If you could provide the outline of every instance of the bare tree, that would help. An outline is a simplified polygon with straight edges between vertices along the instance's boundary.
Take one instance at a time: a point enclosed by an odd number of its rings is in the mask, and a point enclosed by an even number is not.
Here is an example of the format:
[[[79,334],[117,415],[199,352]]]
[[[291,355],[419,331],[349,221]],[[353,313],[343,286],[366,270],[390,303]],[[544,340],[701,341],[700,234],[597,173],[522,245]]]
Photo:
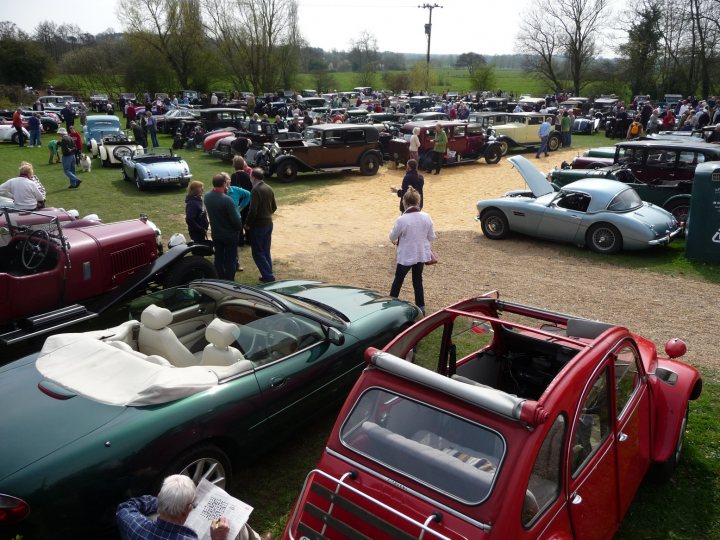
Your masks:
[[[199,0],[120,0],[118,15],[125,28],[128,38],[142,45],[149,51],[155,53],[160,60],[168,62],[181,85],[185,88],[192,86],[191,81],[198,73],[203,71],[203,51],[206,41],[201,19]]]
[[[231,77],[236,86],[241,89],[250,89],[257,94],[261,92],[275,90],[281,85],[288,87],[296,73],[301,41],[297,24],[297,4],[295,0],[206,0],[205,5],[205,14],[209,22],[208,28]]]
[[[350,60],[354,71],[358,72],[357,81],[359,86],[373,86],[376,72],[378,71],[380,58],[377,45],[377,39],[365,29],[356,40],[351,41],[351,48],[348,54]]]
[[[524,18],[516,38],[516,49],[525,55],[524,69],[546,83],[551,88],[558,90],[562,87],[559,71],[559,56],[562,52],[558,34],[559,30],[554,20],[547,17],[543,4],[537,3]]]

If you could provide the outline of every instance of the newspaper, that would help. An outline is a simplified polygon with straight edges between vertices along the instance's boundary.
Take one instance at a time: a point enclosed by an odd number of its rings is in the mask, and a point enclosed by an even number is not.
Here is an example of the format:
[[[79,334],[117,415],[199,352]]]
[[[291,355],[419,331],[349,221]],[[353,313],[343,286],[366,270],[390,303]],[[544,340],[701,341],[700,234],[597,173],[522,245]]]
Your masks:
[[[197,485],[196,506],[191,512],[186,520],[185,525],[191,528],[198,534],[199,540],[210,540],[210,529],[213,521],[223,516],[227,519],[230,529],[227,539],[235,539],[248,520],[254,508],[230,495],[225,491],[204,479]]]

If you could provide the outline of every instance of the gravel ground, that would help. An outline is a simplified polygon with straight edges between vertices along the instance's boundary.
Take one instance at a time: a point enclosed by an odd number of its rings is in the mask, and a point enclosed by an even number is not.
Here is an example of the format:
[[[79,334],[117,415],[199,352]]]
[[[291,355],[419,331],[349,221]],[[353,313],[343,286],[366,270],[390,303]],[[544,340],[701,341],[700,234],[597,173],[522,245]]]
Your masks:
[[[689,344],[686,360],[704,371],[706,376],[714,375],[719,286],[699,280],[660,274],[645,270],[619,268],[606,264],[587,261],[565,254],[554,245],[517,236],[503,241],[491,241],[484,238],[474,217],[477,199],[496,197],[511,189],[524,189],[524,182],[504,158],[498,165],[488,165],[483,162],[444,169],[439,176],[426,174],[425,209],[433,218],[438,238],[434,245],[440,263],[424,271],[427,310],[435,310],[462,298],[497,289],[504,299],[589,318],[620,324],[653,341],[662,354],[665,340],[679,336]],[[388,188],[400,185],[404,173],[391,165],[372,178],[347,173],[347,181],[321,190],[306,202],[278,209],[273,238],[273,257],[280,265],[279,277],[303,276],[373,288],[384,291],[389,289],[394,271],[394,248],[387,236],[398,213],[398,199]],[[577,150],[554,152],[551,157],[533,160],[543,172],[576,155]],[[412,287],[408,276],[400,297],[413,300]]]

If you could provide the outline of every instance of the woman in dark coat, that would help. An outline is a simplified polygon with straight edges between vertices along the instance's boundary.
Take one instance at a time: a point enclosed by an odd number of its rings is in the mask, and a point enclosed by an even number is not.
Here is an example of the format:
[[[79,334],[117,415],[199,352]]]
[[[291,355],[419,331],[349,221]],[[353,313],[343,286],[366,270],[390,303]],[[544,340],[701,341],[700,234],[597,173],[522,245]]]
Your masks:
[[[400,213],[404,212],[403,202],[403,198],[409,187],[413,187],[420,195],[420,199],[419,208],[422,209],[424,201],[423,196],[424,176],[418,173],[418,165],[417,161],[413,159],[408,159],[406,166],[406,174],[403,179],[402,184],[400,189],[393,187],[390,188],[391,192],[396,193],[400,200]]]

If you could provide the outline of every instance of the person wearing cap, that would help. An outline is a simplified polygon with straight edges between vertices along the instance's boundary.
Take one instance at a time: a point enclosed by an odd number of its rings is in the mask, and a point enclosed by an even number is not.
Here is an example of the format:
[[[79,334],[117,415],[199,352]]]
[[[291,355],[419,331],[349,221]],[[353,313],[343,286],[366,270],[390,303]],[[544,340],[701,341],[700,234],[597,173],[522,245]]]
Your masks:
[[[68,178],[70,182],[69,188],[72,189],[78,188],[81,183],[81,181],[75,173],[76,169],[76,160],[75,156],[76,146],[74,139],[70,136],[65,128],[59,128],[57,133],[62,137],[58,143],[58,144],[62,157],[63,172]]]

